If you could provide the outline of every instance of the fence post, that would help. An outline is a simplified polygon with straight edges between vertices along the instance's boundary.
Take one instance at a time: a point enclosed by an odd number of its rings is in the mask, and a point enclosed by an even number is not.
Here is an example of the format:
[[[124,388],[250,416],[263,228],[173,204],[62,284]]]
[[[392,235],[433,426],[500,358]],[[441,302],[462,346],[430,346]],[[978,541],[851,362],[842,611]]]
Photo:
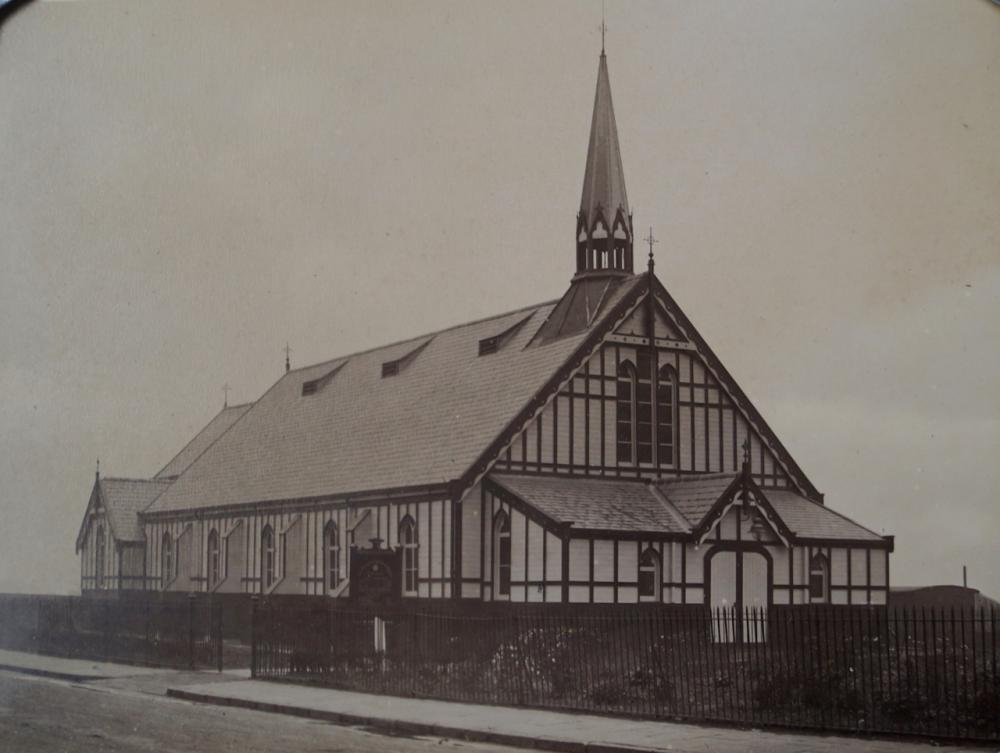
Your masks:
[[[188,651],[189,667],[194,670],[195,664],[195,638],[194,615],[195,593],[189,593],[187,601],[188,605],[187,613],[188,621]]]
[[[259,597],[255,594],[251,596],[251,623],[250,627],[251,651],[251,679],[256,678],[258,667],[258,638],[257,633],[258,603]]]
[[[104,621],[103,652],[105,660],[110,660],[111,656],[110,652],[112,636],[111,635],[111,604],[110,600],[105,600],[103,613]]]
[[[223,612],[221,602],[216,602],[213,594],[212,604],[214,615],[215,644],[217,671],[221,673],[223,670]]]

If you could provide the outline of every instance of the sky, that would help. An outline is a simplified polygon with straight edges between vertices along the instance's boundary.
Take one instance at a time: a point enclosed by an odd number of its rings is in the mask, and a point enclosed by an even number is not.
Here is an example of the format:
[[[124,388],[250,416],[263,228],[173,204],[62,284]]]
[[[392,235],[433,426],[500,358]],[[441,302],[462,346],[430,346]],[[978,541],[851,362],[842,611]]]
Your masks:
[[[297,367],[561,296],[575,267],[574,236],[600,46],[601,2],[577,2],[113,2],[37,2],[11,16],[0,36],[0,591],[76,592],[80,581],[74,546],[99,459],[104,475],[151,477],[221,408],[225,382],[231,403],[257,399],[283,372],[285,342]],[[639,237],[653,226],[660,278],[832,507],[896,539],[892,585],[960,583],[963,563],[971,584],[998,598],[1000,504],[1000,8],[987,0],[607,1],[607,53],[628,192]]]

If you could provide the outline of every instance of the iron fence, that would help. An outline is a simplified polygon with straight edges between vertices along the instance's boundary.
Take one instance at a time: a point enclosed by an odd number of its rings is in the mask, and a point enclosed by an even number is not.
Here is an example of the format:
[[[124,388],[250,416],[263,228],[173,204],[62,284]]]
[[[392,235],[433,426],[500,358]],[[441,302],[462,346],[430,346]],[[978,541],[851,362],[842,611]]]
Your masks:
[[[222,669],[224,660],[222,605],[208,598],[149,599],[124,599],[77,597],[3,595],[0,599],[0,647],[59,656],[161,666]]]
[[[618,608],[600,611],[547,606],[545,610],[511,608],[486,614],[453,610],[399,609],[374,612],[346,609],[333,605],[275,605],[264,602],[253,609],[252,673],[257,678],[280,679],[362,691],[452,700],[618,714],[639,717],[989,740],[1000,739],[1000,682],[996,612],[922,609],[773,607],[769,610],[715,611],[699,608]]]

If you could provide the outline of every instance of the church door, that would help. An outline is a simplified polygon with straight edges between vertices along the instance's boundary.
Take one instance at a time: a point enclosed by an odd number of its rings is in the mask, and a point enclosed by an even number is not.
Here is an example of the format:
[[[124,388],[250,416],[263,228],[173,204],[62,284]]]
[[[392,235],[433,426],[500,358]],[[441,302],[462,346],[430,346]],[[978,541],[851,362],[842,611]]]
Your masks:
[[[734,548],[730,549],[716,549],[708,553],[709,603],[712,613],[714,639],[721,642],[740,640],[747,642],[758,642],[766,639],[766,612],[769,600],[770,562],[763,552],[752,549]]]

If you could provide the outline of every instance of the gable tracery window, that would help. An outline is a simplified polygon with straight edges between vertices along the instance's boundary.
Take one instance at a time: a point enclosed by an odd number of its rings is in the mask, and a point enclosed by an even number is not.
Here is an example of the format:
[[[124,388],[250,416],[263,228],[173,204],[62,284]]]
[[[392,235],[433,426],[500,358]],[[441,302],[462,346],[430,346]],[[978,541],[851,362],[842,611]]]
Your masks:
[[[221,558],[219,536],[217,531],[214,527],[209,533],[207,544],[208,576],[208,582],[209,588],[213,588],[219,583],[221,575]]]
[[[335,522],[331,521],[325,526],[324,537],[326,556],[326,583],[328,591],[332,592],[339,586],[340,580],[340,559],[339,530]]]
[[[269,525],[263,529],[261,536],[261,572],[262,584],[264,591],[268,590],[274,585],[276,576],[275,567],[275,544],[273,528]]]
[[[658,371],[655,400],[652,380],[653,366],[649,352],[640,350],[637,354],[635,367],[629,360],[620,362],[617,374],[616,433],[617,463],[622,464],[648,464],[654,461],[653,445],[655,440],[658,465],[674,465],[674,408],[676,377],[672,367],[666,364]]]
[[[399,524],[399,540],[402,551],[402,586],[404,595],[417,595],[417,577],[418,573],[417,554],[417,539],[415,521],[407,514]]]
[[[511,587],[511,532],[509,516],[502,510],[496,514],[494,525],[494,555],[495,559],[494,568],[495,597],[499,599],[509,599]]]

